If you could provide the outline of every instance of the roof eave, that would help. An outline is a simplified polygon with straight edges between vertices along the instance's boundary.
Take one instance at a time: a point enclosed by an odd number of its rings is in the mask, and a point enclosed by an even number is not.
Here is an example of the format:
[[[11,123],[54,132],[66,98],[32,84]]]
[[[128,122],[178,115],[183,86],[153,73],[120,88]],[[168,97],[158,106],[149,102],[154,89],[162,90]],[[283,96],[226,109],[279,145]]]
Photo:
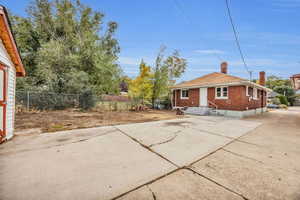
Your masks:
[[[10,21],[9,20],[7,11],[5,7],[0,5],[0,17],[2,14],[3,21],[2,21],[7,33],[6,39],[7,38],[10,38],[8,39],[7,39],[12,45],[13,50],[12,50],[13,54],[14,54],[16,58],[13,63],[15,65],[16,71],[17,72],[16,75],[19,76],[25,76],[25,71],[20,54],[16,43],[15,38],[11,30],[12,30]]]
[[[250,81],[243,81],[244,84],[247,85],[253,86],[257,88],[262,89],[268,92],[272,92],[273,90],[264,86],[261,85]]]
[[[268,92],[271,92],[272,90],[261,85],[248,81],[240,81],[236,82],[225,83],[215,84],[206,84],[202,85],[186,86],[176,86],[171,87],[171,90],[182,89],[190,89],[204,87],[210,87],[227,86],[233,86],[244,85],[253,86],[257,88],[262,89]]]
[[[224,86],[228,86],[241,85],[242,82],[231,82],[229,83],[212,84],[205,84],[201,85],[187,86],[176,86],[176,85],[172,87],[170,88],[174,90],[175,89],[190,89],[204,87],[209,87]]]

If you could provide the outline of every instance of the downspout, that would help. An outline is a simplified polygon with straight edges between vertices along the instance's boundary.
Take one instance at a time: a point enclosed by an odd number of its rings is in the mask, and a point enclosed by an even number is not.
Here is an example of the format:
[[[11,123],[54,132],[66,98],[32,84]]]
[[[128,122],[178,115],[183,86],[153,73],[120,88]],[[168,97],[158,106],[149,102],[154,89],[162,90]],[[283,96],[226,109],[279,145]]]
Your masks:
[[[177,97],[176,99],[177,95],[177,90],[174,90],[175,92],[174,102],[175,106],[173,107],[177,107],[176,103]]]

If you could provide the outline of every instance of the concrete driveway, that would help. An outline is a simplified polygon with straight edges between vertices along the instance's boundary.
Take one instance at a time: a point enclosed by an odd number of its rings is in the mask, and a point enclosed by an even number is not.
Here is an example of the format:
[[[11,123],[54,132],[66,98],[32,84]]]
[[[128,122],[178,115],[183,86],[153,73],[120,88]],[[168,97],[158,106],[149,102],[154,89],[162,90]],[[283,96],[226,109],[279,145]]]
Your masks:
[[[27,136],[19,136],[0,146],[0,199],[39,199],[124,199],[128,200],[159,199],[300,199],[300,170],[299,155],[300,133],[299,129],[300,109],[286,111],[276,111],[257,118],[243,120],[231,119],[220,117],[193,117],[181,119],[78,130]]]

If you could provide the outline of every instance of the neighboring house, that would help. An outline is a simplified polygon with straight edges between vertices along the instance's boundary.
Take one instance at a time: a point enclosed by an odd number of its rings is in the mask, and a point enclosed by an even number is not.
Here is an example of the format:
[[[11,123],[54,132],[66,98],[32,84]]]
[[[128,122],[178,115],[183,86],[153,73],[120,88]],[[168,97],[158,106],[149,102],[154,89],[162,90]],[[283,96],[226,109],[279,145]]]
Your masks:
[[[193,80],[184,82],[173,86],[172,89],[173,93],[172,98],[172,102],[173,108],[177,108],[188,107],[194,110],[205,108],[215,108],[217,113],[228,116],[238,117],[242,117],[266,111],[267,95],[266,97],[267,92],[271,92],[271,90],[265,87],[265,72],[260,72],[259,83],[261,84],[257,84],[241,78],[227,74],[227,63],[223,62],[221,65],[221,72],[214,72],[195,79]]]
[[[295,93],[297,96],[294,103],[295,106],[300,106],[300,74],[296,74],[290,77],[290,78],[292,85],[293,89],[294,87]]]
[[[290,80],[291,80],[292,86],[295,90],[300,90],[300,74],[296,74],[292,76],[291,75]]]
[[[16,76],[25,76],[25,72],[17,46],[12,33],[11,28],[6,9],[2,6],[0,6],[0,143],[5,140],[11,138],[13,135],[14,125],[15,103],[15,94]]]

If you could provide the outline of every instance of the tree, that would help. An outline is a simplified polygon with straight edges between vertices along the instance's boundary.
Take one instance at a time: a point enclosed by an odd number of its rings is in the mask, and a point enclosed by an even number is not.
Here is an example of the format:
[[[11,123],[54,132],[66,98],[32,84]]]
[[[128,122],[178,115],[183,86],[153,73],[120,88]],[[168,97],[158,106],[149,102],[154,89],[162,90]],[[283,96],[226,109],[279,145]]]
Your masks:
[[[153,68],[154,75],[153,84],[152,107],[156,106],[155,105],[155,101],[162,98],[163,97],[170,99],[170,86],[174,83],[173,79],[175,78],[179,78],[185,71],[187,64],[186,60],[183,58],[181,58],[179,53],[176,49],[171,56],[168,56],[165,60],[164,57],[164,53],[167,47],[163,46],[162,46],[156,58],[155,65]]]
[[[139,70],[139,74],[136,78],[136,79],[130,81],[129,88],[129,96],[136,100],[141,102],[142,105],[149,104],[151,101],[153,84],[152,83],[153,74],[151,72],[151,67],[146,65],[146,63],[142,60],[140,64]]]
[[[273,90],[278,93],[282,96],[284,96],[285,97],[280,97],[281,104],[282,103],[287,105],[287,100],[292,106],[295,100],[295,92],[291,85],[291,83],[289,79],[283,79],[279,77],[275,76],[270,76],[267,78],[266,85],[267,87]]]
[[[12,24],[14,33],[16,37],[28,76],[24,79],[18,79],[17,89],[27,89],[32,88],[42,90],[46,90],[61,93],[79,92],[84,91],[88,88],[93,90],[95,94],[112,93],[118,93],[120,80],[122,72],[117,62],[118,56],[120,49],[118,41],[113,37],[118,27],[116,22],[109,22],[106,30],[102,27],[104,15],[102,13],[93,11],[91,8],[84,5],[78,0],[74,1],[70,0],[33,0],[27,10],[28,16],[25,18],[16,16],[12,16]]]
[[[279,77],[272,75],[273,76],[268,76],[267,78],[266,85],[268,88],[273,89],[278,86],[287,86],[291,87],[291,83],[289,79],[283,79]]]

